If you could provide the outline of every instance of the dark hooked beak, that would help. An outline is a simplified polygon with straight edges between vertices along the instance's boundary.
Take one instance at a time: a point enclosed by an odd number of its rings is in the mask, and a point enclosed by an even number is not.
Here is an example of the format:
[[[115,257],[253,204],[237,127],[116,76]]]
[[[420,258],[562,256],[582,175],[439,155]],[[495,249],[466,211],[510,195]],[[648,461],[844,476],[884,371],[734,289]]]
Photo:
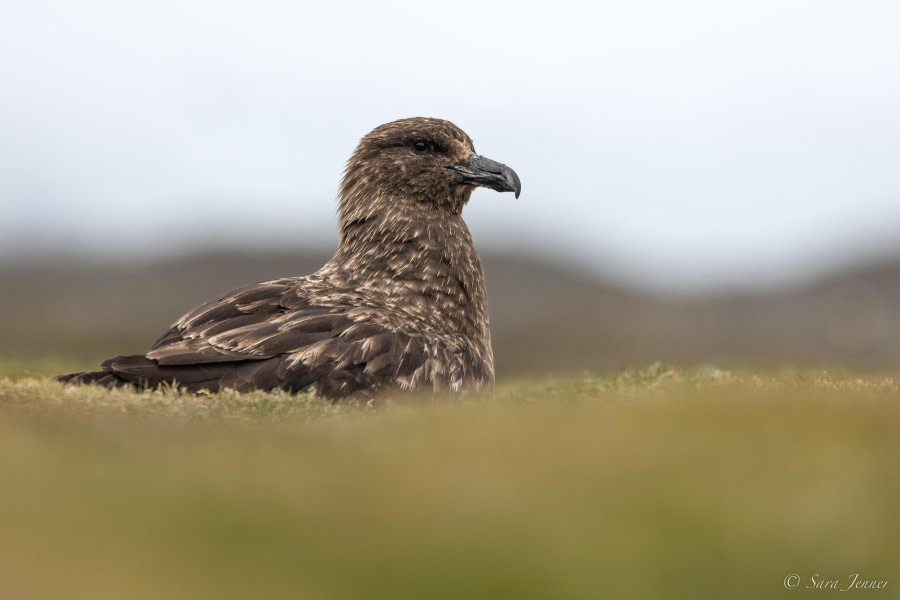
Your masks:
[[[473,185],[486,187],[500,192],[511,191],[515,192],[515,198],[519,197],[521,190],[521,184],[518,176],[512,168],[476,154],[472,154],[465,163],[453,165],[447,167],[459,173],[463,180]]]

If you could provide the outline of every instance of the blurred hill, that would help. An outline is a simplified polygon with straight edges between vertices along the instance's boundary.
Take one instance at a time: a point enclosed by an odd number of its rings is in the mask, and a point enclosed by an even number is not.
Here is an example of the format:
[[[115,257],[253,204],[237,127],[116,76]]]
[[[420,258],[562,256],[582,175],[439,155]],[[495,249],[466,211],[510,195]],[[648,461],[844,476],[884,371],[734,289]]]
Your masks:
[[[526,257],[485,254],[487,280],[498,376],[611,370],[658,361],[684,365],[712,362],[720,366],[843,365],[858,369],[889,370],[900,363],[900,258],[844,269],[823,278],[776,290],[734,292],[677,297],[624,287],[565,266]],[[46,260],[0,265],[0,360],[31,360],[51,357],[75,365],[93,362],[110,355],[142,352],[179,316],[195,306],[240,285],[292,274],[308,274],[330,257],[325,249],[299,249],[281,252],[208,251],[138,263],[103,263],[72,259]]]

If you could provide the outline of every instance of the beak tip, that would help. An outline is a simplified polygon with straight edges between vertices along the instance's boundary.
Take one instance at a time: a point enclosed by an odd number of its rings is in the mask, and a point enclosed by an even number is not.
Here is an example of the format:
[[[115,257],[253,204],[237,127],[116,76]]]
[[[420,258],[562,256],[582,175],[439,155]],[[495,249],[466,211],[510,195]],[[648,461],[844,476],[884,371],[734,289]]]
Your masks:
[[[511,181],[511,185],[513,189],[515,198],[518,199],[520,195],[521,191],[521,183],[519,178],[515,171],[508,168]]]

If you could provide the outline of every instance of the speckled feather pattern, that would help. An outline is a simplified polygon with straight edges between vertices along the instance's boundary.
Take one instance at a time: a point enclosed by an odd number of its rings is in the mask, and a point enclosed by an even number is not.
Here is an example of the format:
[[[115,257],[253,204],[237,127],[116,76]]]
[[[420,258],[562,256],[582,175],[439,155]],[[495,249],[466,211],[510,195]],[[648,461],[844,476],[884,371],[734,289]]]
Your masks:
[[[117,357],[104,362],[103,371],[62,376],[63,381],[151,387],[170,382],[193,391],[232,388],[241,390],[281,388],[296,391],[314,388],[319,395],[336,399],[357,395],[369,395],[384,389],[451,391],[483,391],[493,388],[494,370],[483,268],[461,212],[474,189],[446,166],[464,160],[475,152],[471,139],[451,122],[416,117],[382,125],[363,138],[348,163],[340,190],[339,211],[340,246],[332,259],[312,275],[279,279],[240,288],[181,317],[144,356]],[[421,155],[410,148],[416,140],[428,140],[429,151]]]

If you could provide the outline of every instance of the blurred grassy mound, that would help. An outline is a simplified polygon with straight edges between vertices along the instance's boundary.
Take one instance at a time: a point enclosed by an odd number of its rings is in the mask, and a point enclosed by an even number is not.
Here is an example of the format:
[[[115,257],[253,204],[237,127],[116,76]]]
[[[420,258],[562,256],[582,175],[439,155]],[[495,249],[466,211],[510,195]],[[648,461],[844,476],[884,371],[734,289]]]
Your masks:
[[[612,376],[507,382],[491,397],[452,402],[395,398],[379,406],[333,406],[310,397],[260,393],[193,396],[63,387],[43,379],[0,380],[0,597],[7,598],[702,598],[767,598],[803,594],[783,587],[785,576],[798,573],[805,587],[814,573],[848,582],[851,573],[891,582],[886,589],[859,591],[868,598],[896,597],[900,559],[900,470],[900,381],[792,372],[771,374],[729,373],[710,368],[688,372],[657,365]]]

